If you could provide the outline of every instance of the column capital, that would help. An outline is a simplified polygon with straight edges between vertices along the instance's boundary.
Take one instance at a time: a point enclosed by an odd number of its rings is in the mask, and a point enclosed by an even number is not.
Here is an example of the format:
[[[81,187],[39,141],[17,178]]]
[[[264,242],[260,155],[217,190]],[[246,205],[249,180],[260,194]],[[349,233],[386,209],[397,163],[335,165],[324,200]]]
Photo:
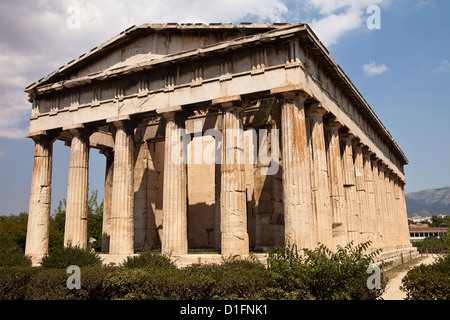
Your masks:
[[[357,148],[363,150],[361,149],[365,146],[364,145],[361,141],[360,138],[359,138],[355,136],[352,140],[352,144],[353,148]]]
[[[340,131],[339,134],[340,139],[348,141],[351,143],[352,139],[354,139],[356,136],[352,134],[350,130],[346,131]]]
[[[120,116],[114,117],[106,119],[106,122],[109,123],[113,124],[116,128],[127,127],[133,127],[133,129],[137,126],[138,122],[129,115],[122,115]]]
[[[305,107],[306,114],[309,116],[319,116],[323,117],[324,115],[328,113],[328,111],[327,110],[323,108],[322,104],[319,102],[315,102],[311,104],[306,108]]]
[[[212,100],[212,105],[218,105],[223,108],[238,108],[242,107],[242,99],[240,95],[235,95],[233,96],[228,96],[217,98]]]
[[[388,167],[384,162],[384,161],[380,159],[377,163],[377,165],[379,169],[380,170],[384,172],[386,172],[386,171]]]
[[[337,118],[333,115],[329,117],[326,117],[324,120],[324,125],[325,129],[333,129],[338,130],[344,126],[337,120]]]
[[[51,141],[52,142],[54,142],[58,136],[58,134],[54,132],[45,130],[39,130],[41,131],[29,132],[26,136],[27,138],[31,138],[32,140],[36,142],[38,141],[47,139]]]
[[[281,100],[286,99],[291,99],[298,98],[302,100],[303,102],[307,99],[312,97],[311,96],[303,90],[301,86],[297,85],[288,85],[290,86],[285,86],[271,89],[270,94],[276,97]]]
[[[89,126],[86,125],[81,123],[82,124],[77,124],[65,127],[63,127],[63,131],[66,131],[70,133],[73,137],[78,136],[84,135],[88,137],[97,130],[96,129],[96,128]]]
[[[171,106],[163,108],[158,109],[157,112],[159,115],[167,121],[179,121],[177,120],[183,121],[187,119],[192,113],[184,108],[183,107],[182,105],[177,105],[175,106]]]
[[[369,157],[371,157],[373,153],[371,149],[366,144],[362,149],[363,154]]]

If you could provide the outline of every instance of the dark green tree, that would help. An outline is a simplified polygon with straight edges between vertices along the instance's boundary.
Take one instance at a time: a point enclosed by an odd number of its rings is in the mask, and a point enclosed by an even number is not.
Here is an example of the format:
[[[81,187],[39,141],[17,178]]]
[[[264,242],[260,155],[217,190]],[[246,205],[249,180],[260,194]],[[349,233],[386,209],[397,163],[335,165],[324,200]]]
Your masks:
[[[98,205],[98,190],[93,190],[88,200],[87,233],[87,237],[88,245],[96,250],[100,250],[101,246],[102,236],[103,210],[103,201]],[[58,206],[51,217],[50,224],[49,248],[63,247],[64,243],[65,215],[66,217],[66,198],[60,201]],[[95,239],[94,243],[90,244],[90,239]]]
[[[28,214],[26,212],[22,212],[18,215],[0,216],[0,237],[3,241],[7,240],[18,245],[24,252],[25,248],[26,238],[26,234],[28,218]]]

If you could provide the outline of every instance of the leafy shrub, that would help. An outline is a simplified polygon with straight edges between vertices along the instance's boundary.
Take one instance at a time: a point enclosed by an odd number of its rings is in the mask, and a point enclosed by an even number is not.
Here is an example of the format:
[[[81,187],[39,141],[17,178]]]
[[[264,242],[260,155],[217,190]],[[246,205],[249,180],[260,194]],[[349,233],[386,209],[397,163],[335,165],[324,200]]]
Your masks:
[[[0,237],[0,266],[31,266],[31,261],[28,257],[24,256],[23,250],[15,243],[8,239]]]
[[[41,269],[33,275],[27,288],[26,299],[31,300],[105,300],[110,299],[110,292],[104,286],[105,280],[108,274],[112,273],[116,269],[115,267],[89,267],[81,268],[80,274],[81,284],[81,289],[67,289],[67,280],[70,275],[66,273],[66,270],[60,269]]]
[[[23,251],[25,251],[26,236],[28,216],[27,212],[23,212],[18,215],[0,216],[0,239],[3,241],[7,241],[16,245]]]
[[[106,277],[105,287],[108,292],[112,292],[111,297],[115,299],[146,300],[201,300],[224,299],[260,299],[260,293],[269,281],[263,265],[250,262],[235,261],[237,262],[226,262],[222,265],[194,265],[180,269],[175,268],[165,269],[131,268],[120,268]]]
[[[151,252],[150,250],[146,250],[136,256],[128,257],[126,261],[123,264],[124,267],[131,268],[137,268],[158,269],[175,269],[176,267],[175,265],[168,256],[157,253]]]
[[[70,247],[58,247],[50,249],[49,253],[42,258],[41,267],[49,269],[54,269],[61,268],[65,269],[71,265],[77,265],[78,267],[93,266],[100,266],[102,263],[100,258],[98,254],[82,248],[76,246],[74,247],[68,246]]]
[[[410,270],[402,280],[402,285],[401,289],[406,292],[407,295],[406,300],[450,300],[450,255],[448,254],[438,258],[433,264],[429,265],[420,264],[421,265]]]
[[[27,267],[0,267],[0,300],[24,300],[27,295],[27,288],[31,278],[38,271],[37,268]]]
[[[368,254],[363,253],[368,249],[370,242],[354,245],[352,241],[345,247],[338,246],[334,253],[322,244],[314,250],[302,249],[303,253],[299,253],[296,247],[288,245],[269,254],[268,261],[268,269],[274,281],[270,290],[267,294],[272,294],[272,298],[283,299],[322,299],[326,300],[343,299],[371,300],[377,299],[385,289],[368,289],[367,284],[367,270],[374,260],[379,251]]]
[[[448,232],[446,235],[440,238],[431,237],[423,239],[424,240],[412,242],[414,243],[412,244],[417,248],[420,253],[449,253],[450,251],[450,235]]]

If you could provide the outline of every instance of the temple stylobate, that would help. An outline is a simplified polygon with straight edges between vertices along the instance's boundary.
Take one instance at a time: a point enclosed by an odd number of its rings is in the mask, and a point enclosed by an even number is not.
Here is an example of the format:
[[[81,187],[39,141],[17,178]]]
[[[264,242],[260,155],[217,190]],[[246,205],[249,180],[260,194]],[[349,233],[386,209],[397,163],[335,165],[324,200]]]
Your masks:
[[[64,244],[87,247],[87,228],[89,157],[90,149],[98,149],[105,157],[106,168],[105,177],[102,250],[112,256],[127,256],[148,245],[172,256],[185,256],[190,249],[207,248],[219,251],[222,256],[246,256],[251,248],[273,247],[288,241],[300,248],[315,248],[320,242],[332,248],[371,240],[373,249],[382,249],[387,255],[411,251],[404,194],[406,157],[374,112],[307,24],[226,24],[149,24],[134,26],[26,88],[32,107],[28,137],[35,141],[26,248],[25,254],[38,263],[48,249],[52,170],[52,147],[55,140],[63,140],[70,149]]]

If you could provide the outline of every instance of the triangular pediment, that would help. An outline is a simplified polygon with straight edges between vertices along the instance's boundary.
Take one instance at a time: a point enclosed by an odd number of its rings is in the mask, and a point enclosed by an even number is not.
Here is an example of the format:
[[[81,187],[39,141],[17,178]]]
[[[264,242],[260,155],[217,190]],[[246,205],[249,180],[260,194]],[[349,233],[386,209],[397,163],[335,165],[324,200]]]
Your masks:
[[[285,27],[290,24],[243,23],[238,25],[217,23],[205,24],[183,24],[170,23],[166,24],[145,24],[131,27],[109,40],[66,64],[50,74],[27,87],[25,91],[29,92],[36,87],[61,81],[73,79],[107,71],[112,71],[132,65],[160,59],[168,55],[203,47],[238,38]]]

